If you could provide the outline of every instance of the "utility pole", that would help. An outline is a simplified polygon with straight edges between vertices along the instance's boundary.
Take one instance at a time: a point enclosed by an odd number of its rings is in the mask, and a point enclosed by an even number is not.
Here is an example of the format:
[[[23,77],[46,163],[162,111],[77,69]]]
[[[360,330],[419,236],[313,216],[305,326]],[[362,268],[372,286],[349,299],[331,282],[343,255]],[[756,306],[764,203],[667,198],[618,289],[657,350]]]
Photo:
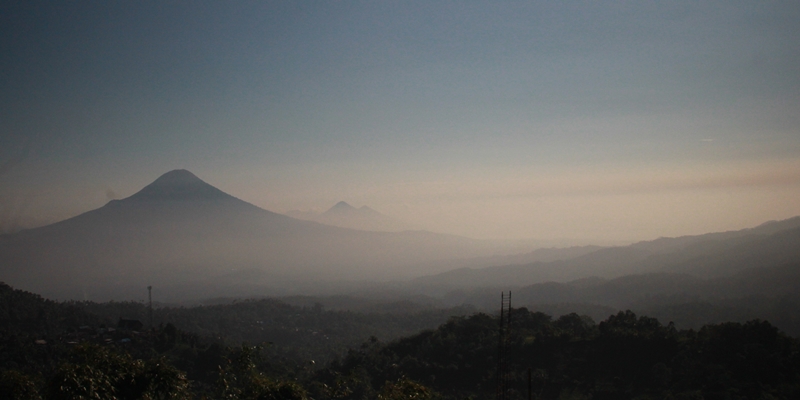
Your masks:
[[[148,289],[149,305],[149,319],[151,330],[153,327],[153,318],[152,297],[152,286],[148,286],[147,289]]]

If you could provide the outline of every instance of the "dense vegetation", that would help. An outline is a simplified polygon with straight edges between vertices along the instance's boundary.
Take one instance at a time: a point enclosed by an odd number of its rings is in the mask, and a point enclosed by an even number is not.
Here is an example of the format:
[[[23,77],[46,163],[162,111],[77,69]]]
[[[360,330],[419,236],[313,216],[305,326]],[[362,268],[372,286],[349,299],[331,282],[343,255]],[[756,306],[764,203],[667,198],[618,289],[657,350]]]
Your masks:
[[[575,312],[592,316],[596,320],[601,320],[618,311],[627,309],[665,321],[673,321],[678,329],[698,329],[705,325],[732,321],[743,322],[757,318],[766,319],[786,333],[800,337],[800,315],[796,312],[800,307],[800,262],[790,262],[771,267],[746,269],[729,276],[705,279],[687,274],[657,273],[628,275],[612,279],[589,278],[568,282],[550,282],[520,287],[513,287],[514,304],[546,312],[556,316]],[[497,305],[497,293],[503,289],[496,287],[454,291],[448,294],[446,304],[472,304],[481,309],[493,310]]]
[[[170,324],[184,331],[211,338],[233,345],[238,345],[244,342],[254,344],[268,344],[264,351],[272,358],[281,358],[286,363],[303,364],[312,360],[317,364],[324,364],[344,355],[349,348],[356,347],[371,336],[389,340],[413,334],[425,329],[435,328],[453,315],[471,314],[475,309],[466,306],[443,309],[429,308],[417,308],[401,303],[394,303],[390,312],[370,312],[360,313],[345,311],[327,310],[319,303],[306,307],[293,306],[274,299],[259,299],[229,302],[225,304],[191,307],[159,307],[154,309],[153,318],[155,326]],[[129,302],[115,302],[103,303],[81,302],[73,305],[90,314],[100,316],[109,321],[115,321],[120,317],[149,321],[148,309],[143,303]]]
[[[729,323],[705,326],[698,331],[679,331],[652,318],[638,317],[630,312],[621,312],[596,325],[589,319],[572,314],[553,320],[545,314],[516,308],[513,314],[511,334],[507,344],[508,386],[511,398],[527,397],[527,370],[532,370],[532,388],[537,398],[798,398],[800,394],[800,363],[798,341],[782,334],[767,322]],[[383,383],[403,376],[437,391],[446,398],[491,398],[495,395],[498,339],[498,320],[482,313],[468,317],[456,317],[437,329],[384,345],[374,343],[349,353],[345,359],[332,365],[325,376],[328,383],[349,382],[360,389],[355,393],[370,394]]]
[[[370,315],[289,306],[272,300],[196,308],[160,310],[157,318],[166,318],[167,312],[182,317],[139,332],[119,327],[109,317],[131,317],[120,310],[143,310],[135,303],[58,303],[2,285],[0,289],[0,398],[193,398],[264,399],[360,399],[491,398],[495,396],[498,347],[498,318],[483,313],[452,317],[440,326],[399,339],[381,341],[373,336],[327,363],[311,361],[307,355],[316,350],[276,351],[276,347],[314,347],[313,341],[328,342],[320,336],[371,328],[394,319],[397,324],[411,324],[414,318],[433,318],[430,313]],[[513,309],[511,328],[506,344],[507,399],[527,398],[529,370],[535,398],[800,398],[800,343],[765,321],[708,325],[698,330],[680,330],[650,318],[623,311],[597,324],[590,318],[571,313],[557,318],[523,309]],[[223,340],[209,322],[215,320],[219,329],[240,326],[237,339],[256,339],[246,344]],[[176,327],[184,319],[197,325]],[[356,336],[337,340],[340,347]],[[254,325],[241,325],[242,321],[263,321]]]

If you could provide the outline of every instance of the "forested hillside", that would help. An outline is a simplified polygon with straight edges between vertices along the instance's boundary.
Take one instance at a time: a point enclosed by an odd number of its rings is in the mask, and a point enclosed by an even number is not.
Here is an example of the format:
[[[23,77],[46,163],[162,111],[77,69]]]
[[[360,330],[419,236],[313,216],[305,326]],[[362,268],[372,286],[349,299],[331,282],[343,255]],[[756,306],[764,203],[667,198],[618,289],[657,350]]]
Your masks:
[[[275,299],[239,300],[226,304],[191,307],[160,307],[154,309],[154,324],[158,326],[169,323],[180,329],[204,336],[218,338],[234,346],[243,342],[254,344],[269,344],[267,351],[274,356],[284,358],[289,362],[300,363],[313,360],[317,363],[325,363],[345,354],[347,349],[358,346],[369,337],[377,337],[383,340],[391,340],[416,333],[424,329],[432,329],[444,322],[452,315],[464,315],[474,312],[474,308],[467,306],[442,309],[428,308],[406,312],[376,312],[360,313],[347,311],[325,310],[321,303],[308,307],[293,306]],[[101,303],[85,302],[78,305],[84,311],[111,320],[122,317],[147,321],[148,309],[144,304],[133,302],[117,302]]]
[[[768,322],[756,320],[745,323],[726,323],[706,326],[699,330],[676,330],[672,324],[664,325],[655,319],[622,311],[597,324],[588,318],[573,313],[554,320],[548,315],[523,309],[513,309],[505,361],[508,384],[508,398],[516,399],[527,398],[529,369],[534,398],[615,399],[646,398],[797,398],[800,394],[800,342],[781,333]],[[498,320],[486,313],[452,319],[441,327],[390,343],[368,343],[317,375],[329,386],[346,388],[350,398],[371,398],[385,382],[412,380],[438,393],[444,398],[493,398],[496,391],[498,355]]]
[[[95,398],[99,399],[184,398],[275,399],[435,399],[487,399],[495,397],[498,361],[498,317],[465,309],[407,313],[363,314],[290,306],[271,299],[205,307],[157,309],[154,317],[156,328],[118,325],[119,318],[146,317],[146,308],[140,303],[57,303],[4,285],[0,287],[0,398]],[[507,399],[526,398],[529,381],[535,398],[796,398],[800,393],[800,343],[763,320],[707,325],[698,330],[681,330],[652,318],[621,311],[597,324],[589,317],[571,313],[555,319],[543,313],[513,308],[505,348]],[[403,329],[422,331],[402,338],[391,338]],[[373,331],[391,336],[357,338]],[[452,316],[442,324],[434,321],[449,312]],[[327,353],[332,361],[322,362]]]
[[[585,279],[568,282],[546,282],[513,289],[514,304],[548,312],[556,316],[572,312],[584,313],[600,320],[617,311],[628,309],[667,321],[673,321],[679,329],[697,329],[706,324],[734,321],[741,322],[757,318],[768,320],[785,332],[794,336],[800,335],[800,319],[796,310],[800,309],[800,264],[794,262],[773,267],[751,268],[723,278],[705,279],[687,274],[669,273],[658,273],[629,275],[613,279]],[[500,289],[491,287],[466,289],[448,293],[443,304],[472,304],[483,310],[491,310],[497,307],[497,294]]]

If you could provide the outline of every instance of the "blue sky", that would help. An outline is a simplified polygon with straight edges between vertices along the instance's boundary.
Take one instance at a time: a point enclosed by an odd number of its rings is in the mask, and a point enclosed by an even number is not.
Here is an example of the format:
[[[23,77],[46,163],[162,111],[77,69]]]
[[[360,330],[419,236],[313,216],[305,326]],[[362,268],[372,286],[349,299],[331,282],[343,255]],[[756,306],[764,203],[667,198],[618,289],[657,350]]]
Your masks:
[[[481,237],[601,240],[633,240],[738,228],[800,214],[800,5],[796,2],[408,2],[32,2],[0,5],[0,204],[4,225],[32,226],[68,217],[131,194],[168,170],[183,167],[231,194],[273,211],[325,209],[340,200],[373,208],[432,230]]]

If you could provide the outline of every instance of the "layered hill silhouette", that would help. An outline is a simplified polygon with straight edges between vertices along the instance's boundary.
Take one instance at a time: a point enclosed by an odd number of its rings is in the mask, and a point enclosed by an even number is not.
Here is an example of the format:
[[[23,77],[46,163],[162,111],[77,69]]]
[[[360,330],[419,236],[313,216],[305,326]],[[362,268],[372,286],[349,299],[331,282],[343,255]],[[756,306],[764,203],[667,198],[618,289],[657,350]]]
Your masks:
[[[547,262],[537,262],[481,268],[461,268],[412,280],[408,287],[420,295],[441,296],[443,305],[472,304],[480,309],[495,310],[498,306],[498,292],[511,289],[516,307],[526,307],[555,315],[577,312],[601,319],[622,310],[631,310],[674,322],[680,328],[698,328],[705,324],[756,319],[767,319],[792,335],[800,335],[800,248],[800,217],[769,222],[751,229],[675,238],[662,238],[622,247],[597,249],[578,256]]]
[[[175,170],[167,173],[128,198],[112,201],[100,208],[51,225],[0,236],[0,280],[19,288],[59,299],[141,299],[144,287],[151,285],[166,289],[165,297],[173,300],[224,295],[291,293],[343,281],[397,279],[421,274],[429,268],[428,263],[437,259],[488,255],[493,252],[492,244],[466,238],[423,231],[391,232],[369,232],[330,226],[310,221],[303,221],[265,210],[227,194],[208,184],[187,170]]]
[[[340,201],[325,212],[321,213],[298,211],[296,210],[287,212],[287,215],[295,218],[313,221],[329,225],[360,230],[384,232],[396,232],[410,230],[411,226],[381,213],[365,205],[359,208],[354,207],[344,201]]]
[[[531,263],[495,266],[486,268],[459,268],[442,273],[415,279],[413,284],[438,290],[451,288],[500,287],[516,287],[547,282],[566,282],[589,277],[611,279],[633,274],[656,273],[679,273],[705,279],[729,276],[753,268],[777,267],[787,264],[800,263],[800,216],[782,221],[771,221],[756,227],[743,230],[673,238],[662,238],[620,247],[601,248],[576,257],[548,262],[541,261]]]

